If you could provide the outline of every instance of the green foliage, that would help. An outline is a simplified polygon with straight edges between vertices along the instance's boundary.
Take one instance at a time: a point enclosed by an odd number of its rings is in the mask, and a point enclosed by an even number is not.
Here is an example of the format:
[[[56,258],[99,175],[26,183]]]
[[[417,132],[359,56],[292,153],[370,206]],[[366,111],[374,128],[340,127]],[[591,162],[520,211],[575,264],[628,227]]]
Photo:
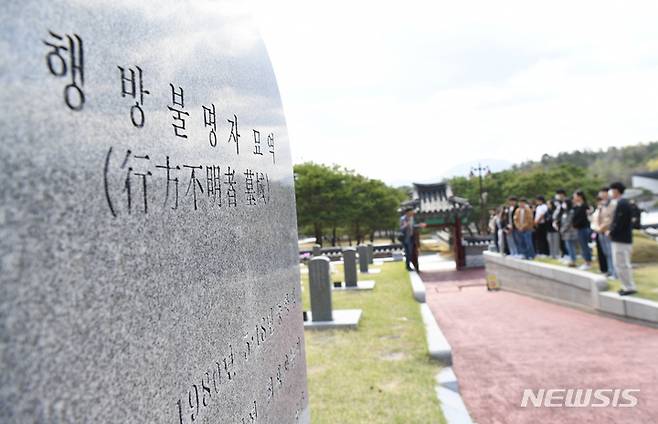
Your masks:
[[[322,240],[324,234],[329,234],[335,243],[335,238],[341,235],[346,235],[358,242],[363,241],[366,236],[378,230],[387,230],[397,227],[397,207],[407,197],[403,191],[385,185],[382,181],[370,179],[338,166],[331,167],[308,162],[294,166],[297,210],[300,232],[313,234],[317,240]]]
[[[546,154],[538,161],[531,161],[516,165],[509,170],[494,173],[484,178],[484,191],[487,193],[485,207],[490,208],[503,204],[507,196],[513,195],[533,198],[537,195],[544,195],[547,199],[553,196],[557,188],[564,188],[569,194],[578,189],[585,191],[590,202],[594,199],[599,188],[613,181],[621,181],[630,186],[633,173],[658,169],[658,142],[654,142],[620,148],[612,147],[606,150],[564,152],[554,156]],[[455,177],[449,180],[455,194],[468,199],[474,207],[474,214],[480,215],[478,180],[461,177]]]
[[[654,171],[658,171],[658,157],[656,158],[655,158],[648,160],[646,164],[647,170],[652,172]]]
[[[554,195],[556,189],[563,188],[569,193],[582,189],[590,200],[594,199],[598,190],[604,183],[602,179],[589,176],[587,169],[568,164],[563,164],[544,168],[536,167],[530,167],[526,169],[515,169],[498,172],[485,177],[483,181],[483,189],[486,193],[485,209],[494,208],[503,204],[508,196],[512,195],[533,199],[538,195],[542,195],[549,199]],[[468,199],[473,206],[475,216],[480,216],[479,183],[477,178],[453,177],[449,182],[455,194]]]

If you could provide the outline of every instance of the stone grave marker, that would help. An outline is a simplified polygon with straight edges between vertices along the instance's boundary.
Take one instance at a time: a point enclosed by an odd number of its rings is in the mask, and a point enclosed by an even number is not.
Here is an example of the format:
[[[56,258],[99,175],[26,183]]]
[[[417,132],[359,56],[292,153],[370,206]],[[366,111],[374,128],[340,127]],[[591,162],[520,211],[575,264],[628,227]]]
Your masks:
[[[309,281],[312,321],[333,321],[332,308],[330,270],[330,259],[324,256],[312,258],[309,262]]]
[[[370,244],[367,244],[368,254],[368,262],[370,265],[374,264],[374,247],[372,243],[368,243]]]
[[[312,250],[312,256],[315,257],[322,255],[321,246],[318,244],[314,244]]]
[[[276,82],[266,51],[242,1],[148,2],[28,0],[2,4],[2,50],[0,139],[0,370],[0,422],[9,424],[40,423],[310,423],[308,404],[292,165],[284,117]]]
[[[346,287],[357,287],[358,275],[357,271],[356,258],[356,250],[353,248],[343,248],[344,274],[344,283]]]
[[[332,309],[332,289],[330,265],[330,260],[327,256],[313,257],[309,262],[309,292],[311,308],[311,312],[306,314],[307,318],[304,324],[305,328],[311,329],[352,328],[356,328],[360,319],[362,313],[361,309],[339,310]]]
[[[361,273],[368,273],[369,263],[369,257],[368,250],[367,246],[363,245],[358,245],[357,248],[359,263],[359,269]]]
[[[342,254],[343,252],[344,282],[339,286],[333,287],[338,290],[370,290],[374,289],[376,282],[373,280],[367,280],[359,281],[357,269],[356,250],[353,248],[344,248]]]

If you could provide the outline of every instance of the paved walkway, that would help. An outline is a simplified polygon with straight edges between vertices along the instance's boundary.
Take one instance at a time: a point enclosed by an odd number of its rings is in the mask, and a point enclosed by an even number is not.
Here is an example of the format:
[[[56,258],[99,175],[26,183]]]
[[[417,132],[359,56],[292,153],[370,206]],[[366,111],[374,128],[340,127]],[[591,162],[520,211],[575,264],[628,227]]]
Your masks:
[[[484,286],[484,270],[456,272],[444,263],[438,264],[427,257],[421,264],[421,276],[427,287],[427,302],[453,349],[453,367],[458,377],[463,398],[473,418],[478,424],[501,423],[597,423],[658,423],[658,330],[605,317],[507,292],[487,292]],[[615,389],[640,389],[636,408],[551,408],[519,407],[524,388],[566,389],[570,388]]]

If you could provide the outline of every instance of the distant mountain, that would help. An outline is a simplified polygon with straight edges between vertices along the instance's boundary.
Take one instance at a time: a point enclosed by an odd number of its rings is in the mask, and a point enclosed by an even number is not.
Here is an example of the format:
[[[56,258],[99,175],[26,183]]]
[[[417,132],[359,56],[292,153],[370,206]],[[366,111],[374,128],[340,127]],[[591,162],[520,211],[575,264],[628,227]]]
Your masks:
[[[512,170],[525,171],[537,169],[547,169],[561,165],[571,165],[585,169],[590,177],[599,178],[605,181],[621,180],[627,185],[631,183],[631,178],[634,173],[656,170],[658,155],[658,141],[622,147],[611,147],[605,150],[601,149],[597,151],[585,150],[581,151],[563,152],[553,156],[546,154],[538,161],[528,161],[513,166]]]

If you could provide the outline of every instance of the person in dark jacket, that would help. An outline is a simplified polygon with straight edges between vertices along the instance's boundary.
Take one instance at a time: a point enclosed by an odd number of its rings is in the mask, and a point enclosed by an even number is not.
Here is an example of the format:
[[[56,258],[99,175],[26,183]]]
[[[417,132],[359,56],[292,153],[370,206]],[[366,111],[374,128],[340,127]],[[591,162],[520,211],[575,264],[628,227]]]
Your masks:
[[[588,215],[589,209],[584,192],[579,190],[573,194],[573,215],[572,226],[577,232],[577,236],[581,251],[582,256],[585,262],[579,269],[586,270],[591,269],[592,254],[589,243],[591,237],[590,228],[590,223]]]
[[[563,216],[564,209],[566,208],[567,195],[565,190],[560,188],[556,190],[554,200],[555,209],[553,213],[553,226],[556,231],[560,234],[560,225],[561,227],[560,217]],[[569,253],[565,242],[560,235],[559,246],[562,253],[563,259],[568,257]]]
[[[547,256],[550,254],[547,236],[549,223],[553,221],[549,214],[549,208],[543,195],[536,195],[536,205],[534,213],[536,252],[540,255]]]
[[[609,232],[612,248],[613,265],[618,278],[621,280],[623,287],[618,291],[621,296],[637,293],[636,286],[633,280],[631,264],[632,246],[632,224],[633,214],[632,207],[629,201],[622,197],[626,187],[620,182],[616,182],[610,185],[610,196],[616,204],[616,206]]]
[[[516,257],[520,255],[519,247],[520,243],[518,239],[518,232],[515,227],[514,220],[514,215],[516,211],[517,207],[517,198],[514,196],[508,196],[507,215],[507,227],[505,232],[507,245],[511,255]]]
[[[551,258],[556,259],[560,259],[560,235],[559,233],[553,224],[554,223],[555,203],[551,201],[547,203],[548,209],[547,213],[545,215],[545,219],[547,231],[547,240],[549,247],[549,253]]]

